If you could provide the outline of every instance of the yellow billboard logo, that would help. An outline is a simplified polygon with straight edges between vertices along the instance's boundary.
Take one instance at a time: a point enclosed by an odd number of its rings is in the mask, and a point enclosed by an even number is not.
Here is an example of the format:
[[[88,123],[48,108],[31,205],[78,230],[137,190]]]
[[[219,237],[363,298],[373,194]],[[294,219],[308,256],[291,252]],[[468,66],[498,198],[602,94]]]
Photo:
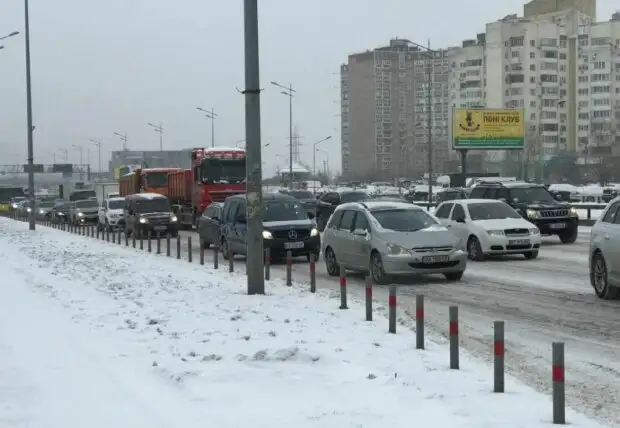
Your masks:
[[[453,117],[453,140],[455,149],[523,149],[525,144],[524,137],[523,109],[455,109]]]

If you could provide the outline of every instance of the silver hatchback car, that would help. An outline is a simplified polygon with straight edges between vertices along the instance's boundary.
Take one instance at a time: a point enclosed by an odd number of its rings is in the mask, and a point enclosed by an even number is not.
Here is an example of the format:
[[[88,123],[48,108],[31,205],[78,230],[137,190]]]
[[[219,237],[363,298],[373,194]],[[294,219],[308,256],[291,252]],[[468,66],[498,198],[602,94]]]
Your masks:
[[[322,248],[328,274],[332,276],[339,276],[341,268],[370,274],[374,283],[381,284],[388,283],[391,276],[412,276],[432,274],[443,274],[448,280],[457,281],[461,279],[466,268],[468,255],[465,249],[465,243],[441,224],[421,207],[404,202],[386,201],[369,201],[343,204],[338,207],[328,221],[323,237]]]
[[[597,296],[603,299],[616,299],[620,297],[620,197],[617,197],[609,202],[606,208],[601,214],[599,218],[592,228],[590,240],[589,261],[590,281]]]

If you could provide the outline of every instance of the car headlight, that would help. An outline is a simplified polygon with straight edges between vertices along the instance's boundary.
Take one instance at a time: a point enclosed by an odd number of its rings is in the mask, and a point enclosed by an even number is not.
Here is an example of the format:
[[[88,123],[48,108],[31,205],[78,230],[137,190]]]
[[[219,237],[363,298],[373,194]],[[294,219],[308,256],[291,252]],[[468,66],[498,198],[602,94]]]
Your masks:
[[[540,234],[540,230],[537,228],[530,228],[529,230],[529,234],[534,235],[538,235]]]
[[[31,213],[30,212],[33,210],[31,208],[27,208],[27,212]]]
[[[491,236],[504,236],[504,234],[505,234],[503,230],[489,230],[485,231]]]
[[[527,217],[534,218],[538,217],[539,216],[539,212],[537,211],[528,209],[526,212]]]
[[[39,209],[39,214],[45,214],[45,211],[41,209],[40,211]]]
[[[142,216],[139,220],[139,221],[141,224],[145,224],[148,223],[148,219],[143,217]]]
[[[78,212],[77,214],[80,218],[81,217],[84,215],[82,212]]]
[[[263,239],[272,239],[273,237],[272,233],[269,231],[263,231],[262,233]]]
[[[319,234],[319,233],[318,229],[314,228],[311,231],[310,236],[313,237],[318,236]]]
[[[170,221],[173,222],[177,222],[178,220],[178,219],[175,215],[171,215],[170,217]]]
[[[573,207],[571,207],[569,211],[570,216],[577,217],[578,217],[578,215],[577,210]]]
[[[12,208],[16,209],[17,207],[18,209],[18,205],[16,204],[12,204]]]
[[[389,250],[392,255],[409,255],[413,254],[411,250],[394,244],[388,244],[387,246]]]

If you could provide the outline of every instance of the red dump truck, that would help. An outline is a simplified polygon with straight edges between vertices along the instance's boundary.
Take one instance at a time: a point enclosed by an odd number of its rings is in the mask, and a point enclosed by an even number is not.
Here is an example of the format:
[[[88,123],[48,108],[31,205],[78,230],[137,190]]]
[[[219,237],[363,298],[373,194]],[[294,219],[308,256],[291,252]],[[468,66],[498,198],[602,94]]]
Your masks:
[[[184,171],[180,168],[142,168],[134,170],[130,173],[119,178],[119,187],[120,195],[124,197],[132,194],[141,193],[156,193],[168,196],[168,177],[171,172],[180,171]]]
[[[198,148],[192,150],[191,157],[192,169],[175,171],[168,174],[168,194],[181,226],[190,227],[197,225],[198,220],[206,208],[213,202],[222,202],[228,197],[235,194],[242,194],[246,192],[246,150],[237,148]]]

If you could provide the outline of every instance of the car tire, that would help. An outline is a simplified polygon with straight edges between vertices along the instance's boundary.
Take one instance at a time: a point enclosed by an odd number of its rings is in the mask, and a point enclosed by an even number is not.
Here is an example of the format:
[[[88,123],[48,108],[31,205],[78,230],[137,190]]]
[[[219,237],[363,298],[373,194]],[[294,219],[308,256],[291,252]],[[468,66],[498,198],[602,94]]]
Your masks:
[[[475,261],[480,262],[485,260],[486,256],[482,250],[481,245],[479,241],[475,236],[471,236],[468,241],[467,246],[468,255],[469,259]]]
[[[538,257],[539,251],[537,250],[533,250],[535,251],[528,251],[524,253],[525,258],[529,260],[530,259],[535,259]]]
[[[594,289],[595,293],[599,298],[607,300],[614,300],[620,298],[620,288],[610,286],[608,280],[608,272],[604,256],[600,252],[596,252],[592,258],[590,265],[590,282]]]
[[[385,272],[384,267],[381,256],[377,250],[371,253],[369,270],[370,276],[373,282],[378,285],[386,285],[389,281],[389,277]]]
[[[573,230],[565,232],[559,234],[560,241],[564,244],[570,244],[574,243],[577,239],[578,233],[578,228],[574,228]]]
[[[464,271],[460,271],[456,272],[451,272],[443,274],[448,281],[460,281],[462,278],[464,274]]]
[[[228,244],[226,239],[222,239],[220,247],[221,248],[222,256],[224,260],[229,260],[229,255]],[[232,254],[230,255],[234,257],[234,254]]]
[[[324,258],[326,266],[326,270],[329,276],[335,277],[340,275],[340,265],[339,265],[334,252],[330,247],[326,247]]]

